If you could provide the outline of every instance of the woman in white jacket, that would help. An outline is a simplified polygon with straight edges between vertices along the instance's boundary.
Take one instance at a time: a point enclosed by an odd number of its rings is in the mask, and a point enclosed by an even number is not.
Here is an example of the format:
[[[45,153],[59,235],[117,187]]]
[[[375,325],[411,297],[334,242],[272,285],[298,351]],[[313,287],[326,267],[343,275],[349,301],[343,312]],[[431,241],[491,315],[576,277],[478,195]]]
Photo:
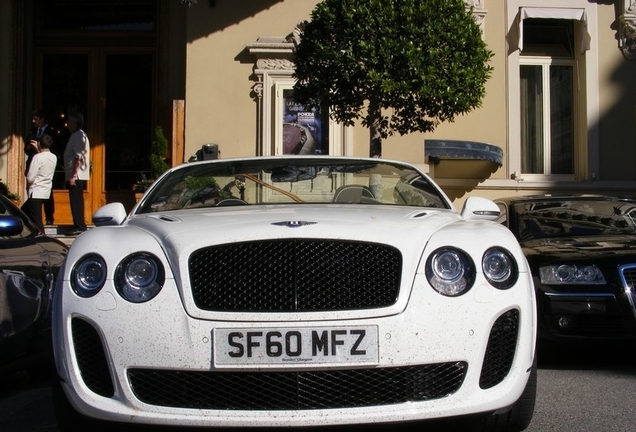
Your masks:
[[[53,139],[48,135],[43,135],[37,142],[37,152],[33,157],[26,175],[28,198],[21,208],[35,223],[42,233],[44,229],[42,217],[42,209],[45,201],[49,199],[51,193],[53,177],[57,163],[57,159],[56,155],[50,152],[50,148],[53,143]]]

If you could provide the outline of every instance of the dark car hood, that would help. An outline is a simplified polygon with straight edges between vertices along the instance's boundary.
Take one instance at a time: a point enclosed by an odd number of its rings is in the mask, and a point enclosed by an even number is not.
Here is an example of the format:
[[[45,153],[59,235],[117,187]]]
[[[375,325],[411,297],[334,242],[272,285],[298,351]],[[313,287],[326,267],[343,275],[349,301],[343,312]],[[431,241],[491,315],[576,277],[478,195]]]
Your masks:
[[[545,258],[554,257],[560,260],[575,259],[584,259],[605,256],[617,256],[636,255],[636,235],[606,235],[602,236],[573,236],[524,241],[520,243],[528,259],[539,255]]]

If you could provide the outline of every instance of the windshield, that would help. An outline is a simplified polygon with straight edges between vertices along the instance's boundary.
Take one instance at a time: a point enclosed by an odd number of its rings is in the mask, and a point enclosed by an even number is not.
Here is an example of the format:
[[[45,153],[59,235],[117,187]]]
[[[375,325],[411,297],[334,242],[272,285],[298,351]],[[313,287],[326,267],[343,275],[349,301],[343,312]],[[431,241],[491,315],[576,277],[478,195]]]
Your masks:
[[[283,157],[201,162],[187,164],[171,171],[154,184],[143,198],[137,213],[146,213],[206,207],[237,205],[273,205],[294,203],[299,204],[357,204],[394,205],[441,208],[451,208],[446,199],[427,177],[409,166],[383,161],[318,157],[298,158]]]
[[[586,200],[568,200],[560,202],[550,201],[538,201],[514,204],[518,220],[518,233],[521,240],[537,239],[553,237],[613,234],[636,234],[636,202],[621,200],[612,201],[584,199]]]

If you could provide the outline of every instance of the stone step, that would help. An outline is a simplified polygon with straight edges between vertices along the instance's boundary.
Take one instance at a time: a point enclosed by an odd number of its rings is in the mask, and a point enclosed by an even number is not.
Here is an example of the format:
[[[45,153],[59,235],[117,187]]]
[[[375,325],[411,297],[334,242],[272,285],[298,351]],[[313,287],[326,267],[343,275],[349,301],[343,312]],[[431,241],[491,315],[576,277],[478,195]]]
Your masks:
[[[78,235],[71,235],[70,233],[73,229],[73,225],[45,225],[45,234],[51,237],[57,238],[62,241],[68,245],[71,245],[73,241]],[[89,230],[95,226],[88,226]]]

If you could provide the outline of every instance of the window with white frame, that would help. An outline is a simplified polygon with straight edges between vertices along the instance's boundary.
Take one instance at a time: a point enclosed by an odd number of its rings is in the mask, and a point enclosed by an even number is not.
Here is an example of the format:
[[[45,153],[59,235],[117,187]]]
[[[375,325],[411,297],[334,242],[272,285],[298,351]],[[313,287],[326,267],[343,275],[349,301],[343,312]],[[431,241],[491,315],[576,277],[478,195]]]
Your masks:
[[[599,122],[598,51],[597,5],[584,0],[508,0],[507,14],[510,46],[508,57],[508,167],[510,178],[524,181],[528,186],[535,180],[546,178],[579,180],[593,178],[599,167],[598,162],[599,144],[598,129],[593,126]]]
[[[527,19],[524,24],[524,51],[521,56],[519,69],[520,81],[521,170],[522,174],[567,175],[574,175],[575,111],[574,89],[575,65],[574,56],[573,21],[554,19]]]

